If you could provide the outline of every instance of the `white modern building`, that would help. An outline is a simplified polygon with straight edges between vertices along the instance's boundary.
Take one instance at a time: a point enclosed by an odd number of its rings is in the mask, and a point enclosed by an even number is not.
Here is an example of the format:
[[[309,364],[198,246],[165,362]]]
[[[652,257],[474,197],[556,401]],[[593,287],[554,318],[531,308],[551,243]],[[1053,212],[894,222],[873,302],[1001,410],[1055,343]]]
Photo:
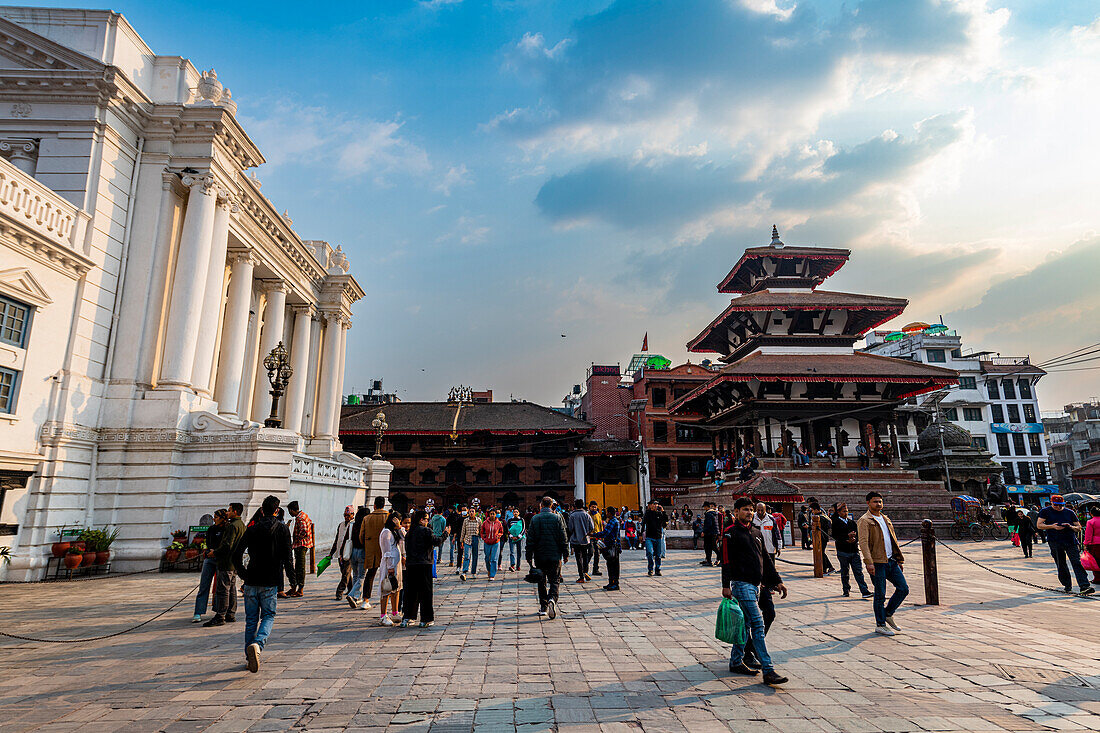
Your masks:
[[[184,57],[154,54],[123,17],[110,11],[0,7],[0,545],[13,547],[13,558],[0,577],[31,580],[41,576],[59,527],[111,525],[121,530],[114,552],[115,568],[147,567],[160,556],[171,529],[196,524],[200,516],[233,500],[255,508],[267,493],[297,497],[323,536],[347,503],[363,503],[369,490],[384,491],[390,466],[343,453],[338,438],[345,346],[354,303],[364,294],[339,246],[300,238],[248,171],[265,160],[236,119],[236,104],[213,70],[201,73]],[[278,411],[284,428],[261,427],[272,403],[263,358],[283,341],[294,372]]]
[[[1004,469],[1003,479],[1011,494],[1041,495],[1058,491],[1049,474],[1048,454],[1043,425],[1039,417],[1037,383],[1046,372],[1031,364],[1029,357],[1003,357],[991,351],[965,352],[960,334],[940,324],[923,324],[926,328],[914,328],[908,332],[873,331],[867,334],[865,351],[955,369],[960,373],[958,386],[950,388],[938,406],[945,418],[970,432],[974,446],[989,450]]]

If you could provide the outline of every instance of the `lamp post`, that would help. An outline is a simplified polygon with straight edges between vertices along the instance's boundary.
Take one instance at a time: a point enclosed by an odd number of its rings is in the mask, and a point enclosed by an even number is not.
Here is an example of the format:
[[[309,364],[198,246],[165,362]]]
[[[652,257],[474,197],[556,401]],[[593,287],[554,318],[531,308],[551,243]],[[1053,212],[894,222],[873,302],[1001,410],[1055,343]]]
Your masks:
[[[948,492],[952,490],[950,474],[944,438],[945,430],[943,423],[938,424],[938,432],[941,450],[941,456],[943,459]]]
[[[385,433],[388,428],[386,421],[384,412],[379,411],[376,415],[371,424],[376,429],[375,440],[375,452],[372,458],[379,461],[382,458],[381,451],[381,444]]]
[[[271,385],[272,406],[270,414],[264,423],[266,427],[281,428],[281,421],[278,416],[279,401],[284,392],[293,373],[284,344],[281,340],[264,359],[263,364],[268,373],[269,381]]]

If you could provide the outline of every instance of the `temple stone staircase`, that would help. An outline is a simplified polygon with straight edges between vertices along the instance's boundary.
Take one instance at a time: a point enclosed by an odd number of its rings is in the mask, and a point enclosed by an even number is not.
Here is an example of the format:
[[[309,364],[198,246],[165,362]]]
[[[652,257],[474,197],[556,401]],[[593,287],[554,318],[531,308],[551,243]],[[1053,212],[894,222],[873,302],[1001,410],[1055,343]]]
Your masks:
[[[858,470],[858,461],[842,461],[834,468],[827,460],[815,459],[809,467],[794,468],[789,461],[781,459],[763,459],[759,470],[797,486],[804,498],[816,497],[827,513],[834,502],[846,502],[851,514],[858,518],[866,511],[865,494],[871,490],[878,491],[884,498],[884,511],[891,519],[899,538],[910,539],[918,536],[922,519],[932,519],[938,537],[946,536],[946,530],[954,522],[950,503],[952,495],[941,482],[920,480],[915,472],[893,466],[878,467],[873,464],[869,470]],[[684,498],[677,497],[680,503],[688,503],[694,511],[699,511],[703,500],[716,501],[726,506],[732,505],[734,489],[738,486],[737,473],[728,473],[723,487],[716,493],[713,482],[692,488]]]

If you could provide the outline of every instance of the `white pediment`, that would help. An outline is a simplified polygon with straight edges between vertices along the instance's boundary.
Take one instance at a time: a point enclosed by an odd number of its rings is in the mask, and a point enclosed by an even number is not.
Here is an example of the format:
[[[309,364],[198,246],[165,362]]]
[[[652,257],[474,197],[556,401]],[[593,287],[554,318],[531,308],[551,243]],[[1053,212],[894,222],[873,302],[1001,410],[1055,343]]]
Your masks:
[[[21,301],[40,307],[45,306],[53,302],[51,298],[29,269],[23,267],[0,270],[0,293]]]
[[[101,71],[107,67],[100,61],[38,34],[24,27],[0,17],[0,69],[32,69]]]

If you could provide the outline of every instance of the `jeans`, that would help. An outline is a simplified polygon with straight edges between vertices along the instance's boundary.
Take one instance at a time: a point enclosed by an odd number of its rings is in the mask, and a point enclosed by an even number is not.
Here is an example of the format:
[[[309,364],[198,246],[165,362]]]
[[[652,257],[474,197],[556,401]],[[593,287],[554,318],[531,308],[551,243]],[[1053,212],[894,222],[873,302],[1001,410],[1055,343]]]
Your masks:
[[[717,560],[718,558],[718,536],[714,534],[703,534],[705,557],[707,563],[712,563],[712,552]]]
[[[589,552],[591,556],[591,568],[592,574],[599,574],[599,561],[601,554],[593,542],[589,547]]]
[[[258,644],[261,650],[264,648],[266,640],[271,630],[276,613],[277,593],[277,586],[267,586],[266,587],[243,585],[244,594],[245,618],[244,632],[246,648],[253,643]]]
[[[850,591],[850,584],[849,567],[862,594],[867,595],[869,591],[862,570],[862,563],[858,552],[843,552],[838,549],[836,553],[840,567],[843,593],[848,594]]]
[[[352,548],[350,561],[352,578],[347,594],[349,598],[360,599],[362,595],[362,591],[365,569],[365,550],[361,548]]]
[[[663,537],[655,539],[646,537],[645,542],[645,547],[648,571],[660,570],[661,560],[665,554],[665,541]]]
[[[219,569],[216,573],[214,584],[214,592],[213,609],[216,615],[225,618],[231,618],[235,616],[237,608],[236,573],[232,570],[223,570]]]
[[[909,589],[901,568],[894,559],[890,559],[888,563],[875,563],[875,572],[873,577],[874,593],[874,598],[873,602],[876,626],[884,626],[886,618],[892,616],[908,594]],[[886,585],[888,581],[893,585],[895,589],[888,603],[885,602]]]
[[[588,572],[591,549],[591,545],[572,545],[572,549],[574,554],[580,580],[584,580]]]
[[[557,602],[559,591],[560,562],[544,563],[536,561],[534,566],[543,571],[542,572],[537,586],[540,609],[545,609],[550,600]]]
[[[419,617],[422,622],[434,622],[433,589],[430,565],[407,565],[403,574],[404,593],[402,613],[404,619],[415,620]]]
[[[1049,541],[1048,546],[1057,566],[1058,578],[1065,589],[1072,589],[1072,583],[1069,566],[1072,565],[1073,573],[1076,578],[1081,591],[1091,586],[1086,572],[1081,564],[1079,550],[1076,544],[1067,545],[1054,541]]]
[[[352,566],[350,560],[345,560],[339,557],[338,562],[341,574],[341,578],[336,591],[337,597],[342,596],[351,584],[352,580]]]
[[[490,579],[494,578],[497,572],[501,547],[499,540],[497,543],[484,543],[485,562],[487,569],[487,574]]]
[[[465,573],[468,571],[472,574],[476,575],[480,538],[474,537],[464,543],[463,549],[462,572]],[[471,566],[471,557],[472,559],[472,569]]]
[[[510,567],[519,568],[522,562],[523,556],[522,552],[523,538],[519,539],[509,539],[509,553]]]
[[[200,616],[206,613],[212,584],[214,580],[216,572],[216,564],[214,558],[205,558],[202,565],[198,594],[195,600],[194,614]]]
[[[748,641],[752,646],[755,655],[765,673],[774,671],[774,667],[766,647],[764,621],[759,605],[759,588],[753,584],[734,580],[730,585],[734,599],[738,601],[744,616],[748,637]],[[742,662],[745,652],[745,645],[732,644],[729,666],[736,666]]]
[[[294,581],[296,588],[300,590],[304,588],[304,583],[307,572],[307,564],[309,548],[303,547],[293,547],[294,564],[295,562],[294,573],[295,577]]]
[[[618,586],[620,575],[620,559],[619,554],[613,554],[609,553],[605,555],[605,561],[607,569],[608,581],[608,586]]]

